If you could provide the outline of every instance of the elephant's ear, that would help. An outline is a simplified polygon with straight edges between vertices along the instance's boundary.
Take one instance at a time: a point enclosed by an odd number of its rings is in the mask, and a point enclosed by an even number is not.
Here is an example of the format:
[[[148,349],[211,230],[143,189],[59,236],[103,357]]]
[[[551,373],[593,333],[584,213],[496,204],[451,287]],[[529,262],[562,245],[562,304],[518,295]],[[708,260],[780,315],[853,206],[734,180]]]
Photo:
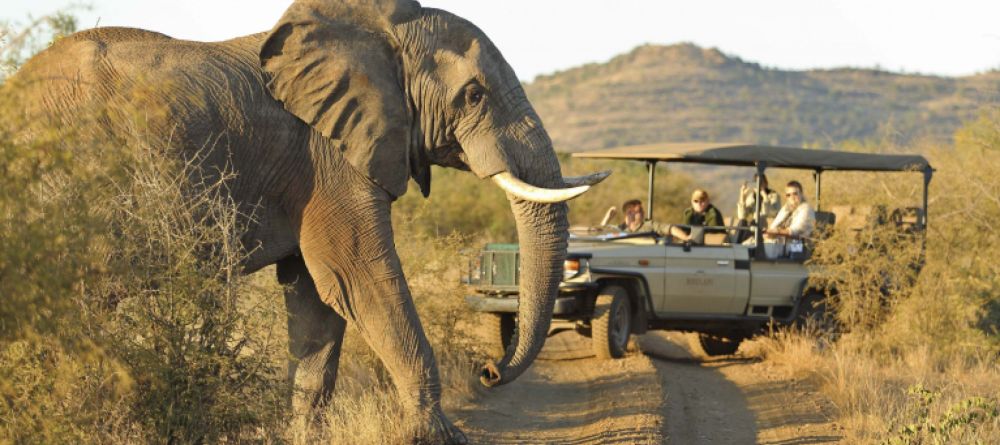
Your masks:
[[[286,109],[326,137],[341,140],[345,158],[356,168],[393,196],[398,197],[405,193],[410,172],[411,116],[404,90],[399,48],[390,31],[394,24],[409,20],[418,13],[420,5],[414,1],[391,0],[343,0],[339,1],[301,0],[292,4],[267,37],[259,52],[261,66],[269,76],[268,87],[273,97],[282,102]]]

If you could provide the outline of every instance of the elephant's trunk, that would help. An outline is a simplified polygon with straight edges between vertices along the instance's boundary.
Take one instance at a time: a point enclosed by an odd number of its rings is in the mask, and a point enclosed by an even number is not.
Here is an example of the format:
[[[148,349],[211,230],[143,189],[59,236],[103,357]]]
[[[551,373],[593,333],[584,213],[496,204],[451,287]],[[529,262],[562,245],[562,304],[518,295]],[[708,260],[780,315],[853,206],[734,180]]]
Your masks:
[[[568,230],[567,207],[565,203],[550,204],[531,202],[509,195],[516,222],[520,247],[520,291],[517,328],[515,335],[503,358],[496,363],[489,363],[483,368],[481,383],[490,387],[504,384],[514,380],[528,368],[543,347],[549,329],[558,286],[563,276],[563,265],[566,254]]]

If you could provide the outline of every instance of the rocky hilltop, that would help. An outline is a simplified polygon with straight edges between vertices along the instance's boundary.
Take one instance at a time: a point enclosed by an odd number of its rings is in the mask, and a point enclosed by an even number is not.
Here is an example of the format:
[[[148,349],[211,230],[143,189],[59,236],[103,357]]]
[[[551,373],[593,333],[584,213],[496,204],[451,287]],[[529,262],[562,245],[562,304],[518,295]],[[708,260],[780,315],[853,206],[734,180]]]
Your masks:
[[[899,143],[926,137],[946,141],[963,121],[974,118],[982,106],[1000,103],[1000,70],[963,77],[944,77],[853,68],[795,71],[768,68],[718,51],[689,44],[665,45],[645,45],[603,63],[589,64],[537,78],[524,86],[559,151],[581,151],[623,145],[668,141],[748,141],[773,144],[833,146],[843,141],[890,137]]]

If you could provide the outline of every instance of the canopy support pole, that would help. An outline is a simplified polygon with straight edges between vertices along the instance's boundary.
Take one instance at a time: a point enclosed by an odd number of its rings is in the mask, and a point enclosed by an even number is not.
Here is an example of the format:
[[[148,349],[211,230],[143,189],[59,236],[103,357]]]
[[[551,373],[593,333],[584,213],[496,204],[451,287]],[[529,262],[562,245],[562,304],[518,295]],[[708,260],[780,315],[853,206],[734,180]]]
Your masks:
[[[647,196],[646,221],[652,221],[653,217],[653,209],[654,189],[656,160],[647,160],[648,180],[648,191]]]
[[[923,197],[923,210],[922,225],[924,230],[926,231],[928,224],[928,217],[929,195],[929,185],[931,181],[934,169],[930,168],[926,168],[923,173],[924,178]]]
[[[821,169],[817,169],[814,171],[815,191],[815,211],[821,211],[821,187],[822,183],[821,179],[823,170]]]
[[[755,165],[757,172],[757,197],[755,207],[755,219],[756,223],[755,232],[755,251],[754,255],[756,259],[763,259],[766,257],[763,243],[763,236],[764,222],[761,217],[762,209],[763,183],[764,171],[766,168],[766,162],[757,162]]]

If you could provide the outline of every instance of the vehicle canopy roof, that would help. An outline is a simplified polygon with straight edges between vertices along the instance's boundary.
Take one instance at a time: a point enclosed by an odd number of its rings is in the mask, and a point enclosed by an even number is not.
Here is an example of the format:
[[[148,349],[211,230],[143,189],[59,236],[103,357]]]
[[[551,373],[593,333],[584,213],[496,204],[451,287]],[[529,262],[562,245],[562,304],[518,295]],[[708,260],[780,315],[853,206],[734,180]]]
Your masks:
[[[859,153],[819,149],[813,149],[760,145],[741,143],[714,143],[693,142],[689,143],[662,143],[621,147],[573,153],[572,157],[581,158],[627,159],[631,160],[697,163],[740,166],[755,166],[760,162],[768,167],[808,169],[822,171],[828,170],[851,171],[933,171],[928,161],[921,155]]]

